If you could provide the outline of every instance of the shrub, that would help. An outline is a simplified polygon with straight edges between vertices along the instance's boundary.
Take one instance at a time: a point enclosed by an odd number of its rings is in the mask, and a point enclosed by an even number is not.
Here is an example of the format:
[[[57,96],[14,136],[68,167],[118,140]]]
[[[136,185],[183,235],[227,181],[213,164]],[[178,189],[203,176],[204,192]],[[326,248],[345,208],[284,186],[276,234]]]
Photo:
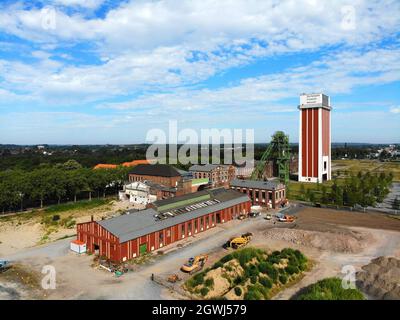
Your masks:
[[[252,286],[248,286],[248,290],[244,296],[244,299],[247,300],[261,300],[263,298],[263,294],[258,290],[257,289],[256,287]]]
[[[290,265],[289,265],[284,269],[287,274],[292,275],[299,272],[298,268]]]
[[[242,284],[243,278],[241,276],[237,276],[234,280],[233,283],[236,285],[240,284],[241,282]]]
[[[216,262],[213,266],[212,269],[216,269],[222,267],[223,267],[223,263],[220,261]]]
[[[241,296],[242,292],[242,291],[240,287],[236,287],[235,286],[234,291],[236,295],[237,296]]]
[[[253,264],[249,264],[251,265],[245,265],[244,269],[246,277],[258,276],[259,272],[259,270],[257,266]]]
[[[301,293],[293,299],[300,300],[364,300],[363,294],[357,289],[344,289],[342,286],[342,280],[339,278],[328,278],[319,281],[315,283],[304,289],[302,293]]]
[[[287,276],[283,274],[282,273],[279,277],[279,281],[283,284],[286,284],[287,282]]]
[[[250,277],[250,282],[253,284],[257,283],[258,277],[254,275]]]
[[[229,253],[231,254],[229,254],[224,257],[220,259],[222,260],[219,260],[220,262],[225,263],[232,260],[234,258],[233,254]]]
[[[220,259],[220,262],[224,264],[225,263],[232,260],[234,258],[233,254],[229,254]]]
[[[225,268],[227,271],[232,271],[233,270],[232,266],[228,265],[226,265]]]
[[[60,220],[60,215],[53,215],[52,218],[53,221],[57,221]]]
[[[272,288],[273,283],[272,283],[271,279],[270,281],[267,277],[260,277],[259,279],[259,283],[263,286],[269,289]]]
[[[200,293],[203,297],[207,295],[209,291],[210,290],[206,287],[203,287],[200,291]]]
[[[213,278],[209,278],[205,280],[204,285],[207,287],[213,287],[214,285],[214,280]]]

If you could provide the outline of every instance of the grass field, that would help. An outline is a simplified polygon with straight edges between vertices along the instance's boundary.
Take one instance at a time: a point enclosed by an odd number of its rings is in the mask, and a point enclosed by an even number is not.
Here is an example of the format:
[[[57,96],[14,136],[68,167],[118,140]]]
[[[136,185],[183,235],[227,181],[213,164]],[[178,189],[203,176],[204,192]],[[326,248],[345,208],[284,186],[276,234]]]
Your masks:
[[[332,174],[339,171],[342,175],[344,171],[350,172],[356,174],[360,171],[365,172],[377,173],[379,174],[383,172],[387,174],[392,172],[394,176],[394,181],[400,181],[400,162],[382,162],[375,160],[332,160]]]

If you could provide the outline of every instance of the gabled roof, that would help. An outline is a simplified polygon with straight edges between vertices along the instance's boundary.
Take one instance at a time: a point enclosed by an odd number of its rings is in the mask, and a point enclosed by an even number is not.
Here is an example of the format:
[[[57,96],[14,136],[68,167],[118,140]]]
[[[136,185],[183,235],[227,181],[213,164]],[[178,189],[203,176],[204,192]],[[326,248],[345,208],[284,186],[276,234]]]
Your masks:
[[[134,160],[130,162],[126,162],[122,163],[122,166],[127,167],[136,166],[140,164],[150,164],[148,160]]]
[[[284,185],[278,181],[268,181],[248,180],[243,180],[235,179],[230,182],[230,186],[233,187],[251,188],[254,189],[273,190],[277,189],[284,188]]]
[[[93,168],[96,169],[113,169],[117,168],[117,165],[115,164],[98,164]]]
[[[209,172],[216,169],[218,166],[219,165],[211,164],[207,164],[203,165],[194,165],[189,168],[189,171],[196,172]]]
[[[146,164],[140,164],[136,166],[128,173],[132,174],[141,175],[153,176],[172,177],[177,177],[181,176],[179,172],[173,167],[169,165],[163,164],[156,164],[152,165]]]

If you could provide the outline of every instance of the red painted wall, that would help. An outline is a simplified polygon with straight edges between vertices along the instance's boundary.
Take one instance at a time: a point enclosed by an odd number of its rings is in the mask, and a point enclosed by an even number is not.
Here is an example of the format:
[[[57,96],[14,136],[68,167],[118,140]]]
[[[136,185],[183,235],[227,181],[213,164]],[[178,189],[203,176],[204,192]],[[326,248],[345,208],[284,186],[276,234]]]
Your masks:
[[[185,238],[189,237],[189,221],[191,224],[191,236],[209,229],[216,226],[216,214],[219,212],[215,212],[156,232],[120,244],[118,238],[113,235],[101,226],[95,221],[77,224],[77,238],[87,244],[87,252],[95,253],[94,245],[100,245],[99,254],[113,261],[123,261],[124,257],[129,260],[140,255],[139,248],[140,244],[147,244],[147,252],[161,248],[159,235],[163,234],[162,247]],[[234,212],[238,213],[245,209],[247,215],[250,211],[251,203],[252,202],[248,201],[226,209],[221,211],[221,224],[223,219],[225,223],[233,219]],[[195,232],[195,219],[198,224],[197,232]],[[185,226],[184,233],[182,233],[182,225]],[[200,221],[202,221],[203,230],[201,230]],[[208,216],[208,225],[206,218]]]

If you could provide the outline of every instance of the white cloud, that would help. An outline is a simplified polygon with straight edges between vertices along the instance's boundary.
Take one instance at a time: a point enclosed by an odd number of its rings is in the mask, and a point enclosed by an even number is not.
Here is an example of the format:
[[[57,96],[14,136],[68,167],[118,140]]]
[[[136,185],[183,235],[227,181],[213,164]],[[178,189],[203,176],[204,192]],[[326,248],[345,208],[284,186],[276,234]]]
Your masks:
[[[392,107],[390,110],[390,112],[396,114],[400,114],[400,107]]]
[[[72,6],[70,7],[78,6],[84,8],[95,9],[101,6],[104,1],[106,0],[54,0],[54,4],[57,4],[65,6]]]

